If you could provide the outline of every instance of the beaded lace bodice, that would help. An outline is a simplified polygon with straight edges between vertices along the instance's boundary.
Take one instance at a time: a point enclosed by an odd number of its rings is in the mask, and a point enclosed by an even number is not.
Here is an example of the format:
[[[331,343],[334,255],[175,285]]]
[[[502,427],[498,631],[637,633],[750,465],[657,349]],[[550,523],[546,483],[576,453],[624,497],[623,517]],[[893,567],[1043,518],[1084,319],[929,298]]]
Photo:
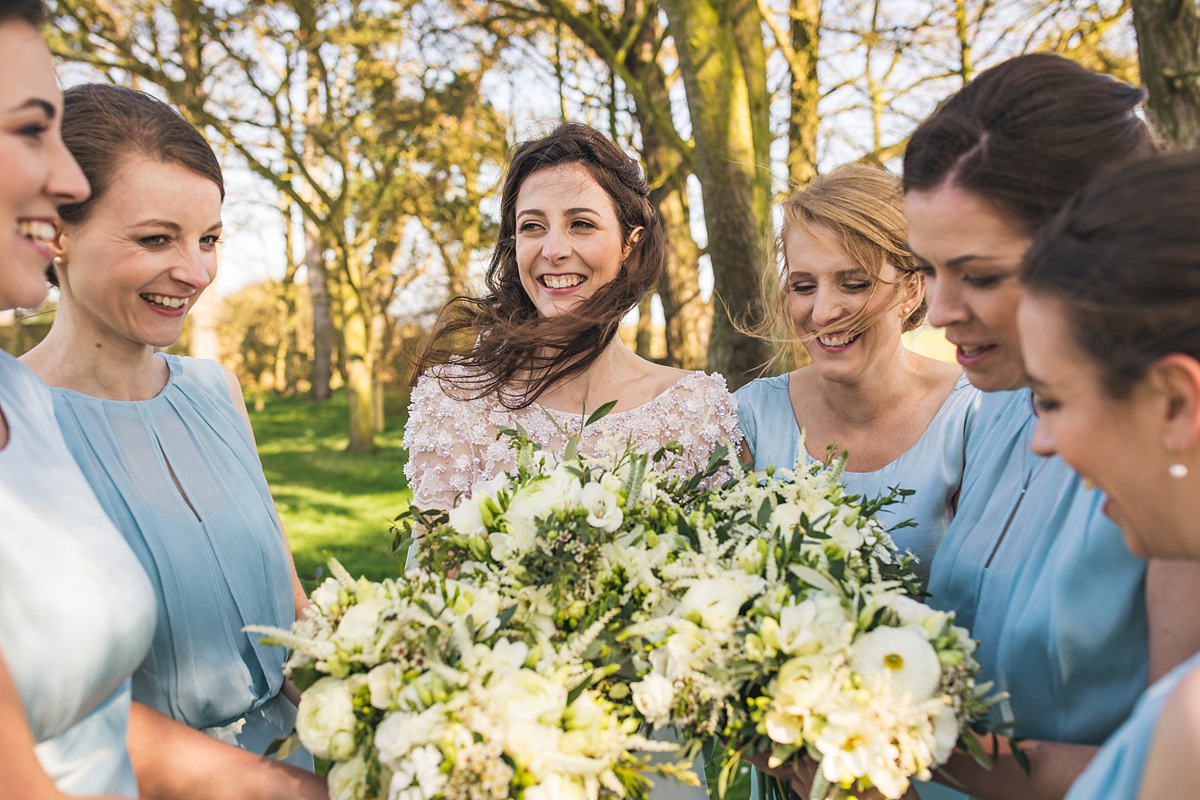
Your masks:
[[[492,478],[514,467],[507,439],[498,439],[498,428],[521,425],[535,441],[560,458],[566,449],[567,436],[580,430],[582,415],[546,409],[536,404],[515,411],[507,409],[494,397],[465,400],[449,396],[438,377],[429,373],[420,379],[413,391],[404,442],[410,456],[404,471],[413,491],[413,504],[420,508],[451,509],[458,494],[468,493],[475,482]],[[614,442],[619,449],[631,438],[634,447],[643,453],[673,442],[682,446],[682,453],[665,471],[687,477],[706,465],[711,451],[723,441],[738,449],[742,439],[737,419],[735,398],[727,391],[723,376],[691,372],[644,406],[613,412],[586,429],[579,445],[582,453],[605,452]],[[453,380],[453,367],[443,374]]]

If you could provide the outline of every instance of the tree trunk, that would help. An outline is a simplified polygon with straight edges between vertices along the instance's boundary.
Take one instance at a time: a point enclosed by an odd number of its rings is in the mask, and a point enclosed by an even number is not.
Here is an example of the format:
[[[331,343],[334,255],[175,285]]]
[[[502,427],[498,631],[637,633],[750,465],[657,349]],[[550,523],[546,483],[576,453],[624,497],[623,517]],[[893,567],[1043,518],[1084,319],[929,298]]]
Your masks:
[[[1133,9],[1142,81],[1149,93],[1148,110],[1150,118],[1164,139],[1178,148],[1200,147],[1200,2],[1196,0],[1134,0]]]
[[[701,298],[699,284],[699,249],[692,235],[687,183],[690,173],[684,165],[682,156],[666,141],[644,109],[636,106],[633,111],[641,133],[643,158],[646,165],[651,200],[658,210],[667,237],[667,261],[658,289],[665,320],[666,364],[685,369],[705,369],[713,306]],[[663,108],[670,108],[669,90],[662,67],[654,58],[657,49],[656,44],[662,32],[656,15],[646,22],[636,47],[631,48],[628,64],[631,72],[642,77],[651,101]]]
[[[716,302],[709,344],[708,368],[724,374],[732,390],[746,383],[770,357],[770,348],[763,342],[738,332],[731,317],[753,324],[762,314],[757,301],[762,271],[769,261],[770,195],[769,152],[761,148],[764,141],[769,145],[765,68],[762,36],[750,37],[748,28],[757,29],[760,18],[757,8],[746,3],[717,0],[663,0],[680,61],[695,142],[697,173],[702,190]],[[753,26],[745,17],[753,16]]]
[[[652,302],[653,294],[647,294],[639,304],[639,319],[636,327],[635,342],[635,351],[638,356],[650,360],[652,351],[653,337],[652,314]]]
[[[307,271],[307,281],[311,299],[313,335],[313,356],[311,398],[323,402],[331,397],[332,355],[334,330],[328,284],[328,278],[323,249],[315,223],[305,218],[305,263]]]
[[[349,412],[349,451],[358,453],[371,452],[374,448],[374,439],[373,388],[374,366],[369,340],[371,326],[368,320],[368,312],[356,287],[346,287],[343,303],[343,335],[346,367],[345,372]]]
[[[819,35],[821,0],[791,0],[791,39],[792,51],[789,66],[791,77],[788,166],[789,181],[794,189],[804,186],[817,175],[818,106],[820,91],[817,70],[819,54]]]

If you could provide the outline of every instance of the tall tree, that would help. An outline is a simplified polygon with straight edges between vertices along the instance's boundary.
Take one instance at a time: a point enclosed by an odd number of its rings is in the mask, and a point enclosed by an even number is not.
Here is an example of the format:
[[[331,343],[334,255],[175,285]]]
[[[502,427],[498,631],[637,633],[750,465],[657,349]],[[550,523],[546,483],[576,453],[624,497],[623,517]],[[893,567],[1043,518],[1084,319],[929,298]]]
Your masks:
[[[1148,109],[1154,123],[1162,135],[1175,146],[1186,148],[1200,146],[1200,3],[1196,0],[1133,0],[1134,23],[1136,28],[1142,80],[1149,93]]]

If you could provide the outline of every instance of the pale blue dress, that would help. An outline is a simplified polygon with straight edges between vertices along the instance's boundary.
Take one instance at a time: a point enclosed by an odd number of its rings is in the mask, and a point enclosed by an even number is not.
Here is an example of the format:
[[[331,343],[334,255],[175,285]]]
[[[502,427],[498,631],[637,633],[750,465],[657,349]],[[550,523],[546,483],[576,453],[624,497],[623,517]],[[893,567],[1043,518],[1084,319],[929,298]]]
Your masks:
[[[963,375],[959,378],[952,391],[919,439],[909,450],[881,469],[870,472],[843,472],[843,482],[849,492],[872,498],[888,493],[893,486],[916,491],[902,502],[882,510],[878,519],[887,527],[909,520],[916,521],[916,526],[895,530],[892,535],[901,551],[910,550],[919,560],[917,571],[923,579],[928,577],[931,560],[955,512],[953,502],[963,479],[965,450],[981,394]],[[808,462],[814,461],[801,443],[801,433],[788,393],[789,376],[785,375],[755,380],[737,390],[739,424],[759,470],[770,465],[790,468],[801,458]]]
[[[993,711],[994,722],[1016,722],[1015,736],[1037,740],[1100,745],[1127,719],[1148,682],[1148,628],[1145,600],[1146,562],[1129,554],[1119,528],[1102,513],[1103,495],[1084,487],[1079,477],[1059,457],[1043,458],[1032,453],[1031,442],[1036,426],[1028,390],[985,394],[967,450],[967,465],[957,513],[935,556],[929,586],[931,607],[956,611],[957,623],[969,627],[980,644],[976,654],[984,668],[981,676],[1012,696]],[[963,798],[962,794],[938,785],[920,785],[922,798]]]
[[[1189,674],[1200,668],[1200,652],[1160,679],[1142,695],[1130,717],[1106,743],[1068,792],[1065,800],[1137,800],[1145,763],[1162,712],[1170,695]]]
[[[155,623],[155,596],[143,568],[102,509],[63,441],[54,417],[50,393],[39,378],[6,353],[0,352],[0,406],[9,427],[9,442],[0,452],[0,652],[18,690],[43,768],[63,794],[138,797],[137,786],[126,746],[130,704],[130,677],[149,649]]]
[[[241,629],[250,624],[290,628],[295,616],[290,562],[249,426],[235,405],[220,364],[210,361],[165,355],[171,377],[158,396],[142,402],[109,401],[66,389],[52,389],[55,412],[69,448],[104,507],[144,566],[158,599],[158,619],[152,649],[133,677],[133,699],[226,742],[258,753],[293,729],[296,709],[280,692],[285,648],[264,645]],[[302,751],[289,760],[311,769],[311,756]]]

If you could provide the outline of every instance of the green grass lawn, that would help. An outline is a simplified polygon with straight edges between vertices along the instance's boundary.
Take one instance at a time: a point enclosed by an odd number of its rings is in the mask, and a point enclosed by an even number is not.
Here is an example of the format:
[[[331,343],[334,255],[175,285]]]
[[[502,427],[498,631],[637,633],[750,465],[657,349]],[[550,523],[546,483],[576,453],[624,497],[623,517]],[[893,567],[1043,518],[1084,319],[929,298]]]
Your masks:
[[[376,437],[378,449],[370,454],[347,453],[347,406],[344,394],[339,392],[327,403],[314,403],[304,398],[268,398],[262,412],[250,412],[264,470],[292,548],[296,566],[302,578],[312,578],[324,564],[323,551],[339,559],[354,576],[363,575],[376,580],[399,573],[397,560],[388,552],[391,539],[387,531],[391,520],[408,506],[411,496],[402,470],[408,455],[402,447],[404,418],[388,418],[386,432]],[[305,586],[311,590],[313,583],[306,579]]]

